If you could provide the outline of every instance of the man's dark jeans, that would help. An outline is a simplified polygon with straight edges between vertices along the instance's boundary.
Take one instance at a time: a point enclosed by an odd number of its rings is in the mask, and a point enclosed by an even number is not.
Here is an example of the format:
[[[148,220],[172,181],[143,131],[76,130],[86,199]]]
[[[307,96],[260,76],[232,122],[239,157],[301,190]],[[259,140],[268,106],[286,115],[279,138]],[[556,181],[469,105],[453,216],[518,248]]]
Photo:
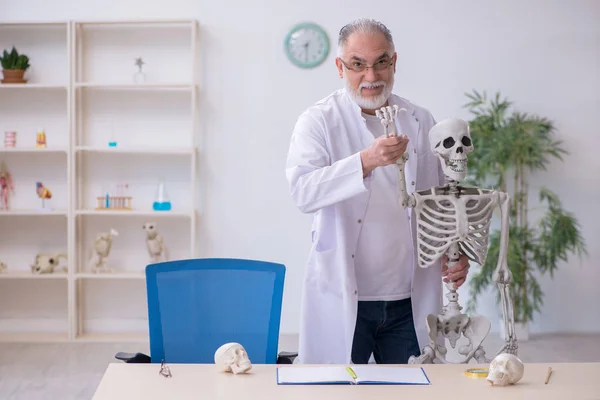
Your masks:
[[[414,326],[412,310],[411,298],[395,301],[359,301],[356,327],[354,335],[351,358],[354,364],[367,364],[372,353],[377,364],[406,364],[411,355],[419,356],[420,352]]]

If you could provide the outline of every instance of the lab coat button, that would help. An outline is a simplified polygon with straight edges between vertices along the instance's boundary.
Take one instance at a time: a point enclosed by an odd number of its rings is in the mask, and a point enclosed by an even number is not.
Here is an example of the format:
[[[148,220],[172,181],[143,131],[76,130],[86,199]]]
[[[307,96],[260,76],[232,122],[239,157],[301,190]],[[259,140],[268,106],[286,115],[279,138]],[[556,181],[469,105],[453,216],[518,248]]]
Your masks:
[[[362,221],[360,218],[358,221],[359,225]]]
[[[354,258],[354,254],[352,254],[351,257]]]
[[[414,150],[413,148],[413,151],[416,155],[417,152],[416,147]]]
[[[357,294],[357,290],[356,291],[355,289],[354,294]]]
[[[415,181],[413,181],[410,183],[414,186],[415,185]]]

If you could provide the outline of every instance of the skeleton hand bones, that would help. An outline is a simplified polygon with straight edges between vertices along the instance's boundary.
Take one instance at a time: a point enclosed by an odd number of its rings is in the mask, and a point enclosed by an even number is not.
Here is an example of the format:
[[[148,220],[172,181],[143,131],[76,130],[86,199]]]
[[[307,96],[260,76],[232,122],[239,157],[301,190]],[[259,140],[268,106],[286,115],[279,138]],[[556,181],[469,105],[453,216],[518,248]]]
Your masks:
[[[375,111],[378,117],[379,117],[384,128],[384,134],[380,137],[374,140],[371,146],[360,153],[364,177],[376,168],[393,164],[403,165],[408,159],[407,153],[405,154],[409,139],[407,135],[397,135],[395,127],[394,121],[398,113],[405,109],[398,109],[398,106],[387,106]]]

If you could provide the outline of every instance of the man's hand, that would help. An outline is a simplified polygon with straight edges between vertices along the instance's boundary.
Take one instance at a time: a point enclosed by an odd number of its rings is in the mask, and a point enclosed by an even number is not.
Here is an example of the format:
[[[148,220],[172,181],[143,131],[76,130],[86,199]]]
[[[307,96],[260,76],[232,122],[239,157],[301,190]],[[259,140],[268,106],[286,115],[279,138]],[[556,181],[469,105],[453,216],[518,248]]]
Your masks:
[[[409,140],[408,135],[400,135],[402,136],[380,137],[375,139],[371,146],[360,153],[363,170],[363,176],[366,176],[377,167],[393,164],[405,153]]]
[[[447,265],[448,261],[448,257],[444,254],[442,257],[442,274],[445,278],[442,280],[446,283],[453,281],[457,289],[465,282],[470,266],[468,258],[464,254],[460,254],[459,259],[457,264],[450,268],[449,269]]]

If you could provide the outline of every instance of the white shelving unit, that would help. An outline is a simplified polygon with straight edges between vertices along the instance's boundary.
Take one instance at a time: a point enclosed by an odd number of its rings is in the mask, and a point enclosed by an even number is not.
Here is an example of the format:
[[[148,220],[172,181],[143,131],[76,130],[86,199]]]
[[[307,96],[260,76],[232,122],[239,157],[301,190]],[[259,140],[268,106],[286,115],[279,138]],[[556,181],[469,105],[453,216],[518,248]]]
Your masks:
[[[144,222],[155,222],[168,247],[170,260],[196,257],[197,129],[197,22],[192,20],[154,20],[150,21],[84,21],[0,23],[0,51],[15,45],[19,51],[30,56],[31,68],[26,72],[27,84],[0,84],[0,161],[5,160],[15,182],[14,208],[0,213],[0,261],[7,262],[8,270],[0,275],[0,341],[147,341],[147,313],[144,268],[151,262],[146,249]],[[88,264],[96,234],[112,229],[120,233],[113,240],[109,263],[114,273],[93,273]],[[29,265],[39,252],[67,252],[69,272],[44,275],[32,275]],[[97,196],[131,195],[131,210],[97,209]],[[35,181],[41,181],[53,192],[52,211],[37,211],[41,204],[35,193]],[[163,181],[173,208],[169,211],[154,211],[152,207],[158,185]],[[17,148],[3,148],[3,135],[6,130],[17,130]],[[145,82],[134,83],[135,61],[140,56],[144,62]],[[34,148],[37,128],[45,128],[48,144],[46,149]],[[110,147],[108,143],[116,140],[118,146]]]

